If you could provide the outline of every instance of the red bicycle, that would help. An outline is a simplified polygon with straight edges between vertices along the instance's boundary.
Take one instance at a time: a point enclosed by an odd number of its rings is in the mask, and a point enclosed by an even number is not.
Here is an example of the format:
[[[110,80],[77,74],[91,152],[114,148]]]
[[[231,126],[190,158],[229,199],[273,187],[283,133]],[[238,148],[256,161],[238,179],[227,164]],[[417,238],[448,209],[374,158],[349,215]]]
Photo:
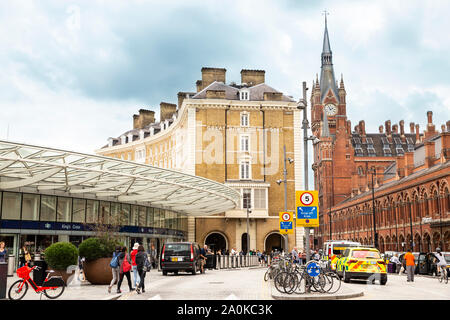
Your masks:
[[[64,291],[65,287],[65,283],[61,276],[55,276],[49,277],[50,273],[53,272],[52,270],[46,271],[48,273],[41,287],[38,285],[31,279],[30,275],[31,271],[40,269],[42,268],[37,266],[29,267],[26,263],[26,265],[22,267],[17,269],[17,276],[22,280],[18,280],[12,284],[8,292],[9,300],[19,300],[23,298],[27,292],[29,285],[34,289],[36,293],[44,294],[50,299],[55,299],[62,295]]]

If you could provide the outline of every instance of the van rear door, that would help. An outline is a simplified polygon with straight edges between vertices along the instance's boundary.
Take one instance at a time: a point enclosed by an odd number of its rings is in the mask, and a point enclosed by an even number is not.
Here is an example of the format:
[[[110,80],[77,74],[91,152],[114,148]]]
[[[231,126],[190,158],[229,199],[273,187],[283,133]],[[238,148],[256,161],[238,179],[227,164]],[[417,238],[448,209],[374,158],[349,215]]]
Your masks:
[[[164,256],[165,260],[169,262],[185,262],[190,261],[191,249],[191,244],[187,243],[169,243],[165,245]]]

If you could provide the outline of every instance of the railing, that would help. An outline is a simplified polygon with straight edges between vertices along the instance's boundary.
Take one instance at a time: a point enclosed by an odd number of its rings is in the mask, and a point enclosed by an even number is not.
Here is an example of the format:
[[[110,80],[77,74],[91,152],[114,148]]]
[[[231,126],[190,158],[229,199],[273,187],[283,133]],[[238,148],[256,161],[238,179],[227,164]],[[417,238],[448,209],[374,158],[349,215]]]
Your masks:
[[[261,265],[259,263],[258,256],[254,255],[249,256],[247,255],[236,255],[232,256],[228,255],[215,255],[216,263],[216,269],[231,269],[257,266]]]

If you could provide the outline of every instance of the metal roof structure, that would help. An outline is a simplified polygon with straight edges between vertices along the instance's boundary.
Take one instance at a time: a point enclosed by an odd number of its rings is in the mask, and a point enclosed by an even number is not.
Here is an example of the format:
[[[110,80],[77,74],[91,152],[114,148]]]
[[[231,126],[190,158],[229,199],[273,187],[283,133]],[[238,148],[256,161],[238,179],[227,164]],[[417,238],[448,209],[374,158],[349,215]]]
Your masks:
[[[82,195],[94,196],[100,200],[105,199],[150,206],[176,211],[190,216],[211,215],[233,209],[240,203],[240,194],[235,190],[215,181],[175,171],[138,163],[107,157],[86,154],[5,141],[0,140],[0,190],[9,190],[24,187],[30,187],[41,193],[56,191],[62,191],[74,197]]]

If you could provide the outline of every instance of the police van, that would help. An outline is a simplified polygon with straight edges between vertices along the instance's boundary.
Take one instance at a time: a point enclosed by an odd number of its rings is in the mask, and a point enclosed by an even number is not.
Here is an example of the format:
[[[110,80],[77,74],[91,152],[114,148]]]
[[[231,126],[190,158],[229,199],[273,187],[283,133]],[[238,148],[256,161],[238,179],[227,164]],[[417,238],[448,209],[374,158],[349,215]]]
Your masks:
[[[361,246],[362,243],[345,240],[332,240],[324,243],[323,250],[322,260],[327,263],[327,266],[330,270],[335,271],[337,262],[340,257],[343,253],[345,249],[352,247],[356,247]]]

